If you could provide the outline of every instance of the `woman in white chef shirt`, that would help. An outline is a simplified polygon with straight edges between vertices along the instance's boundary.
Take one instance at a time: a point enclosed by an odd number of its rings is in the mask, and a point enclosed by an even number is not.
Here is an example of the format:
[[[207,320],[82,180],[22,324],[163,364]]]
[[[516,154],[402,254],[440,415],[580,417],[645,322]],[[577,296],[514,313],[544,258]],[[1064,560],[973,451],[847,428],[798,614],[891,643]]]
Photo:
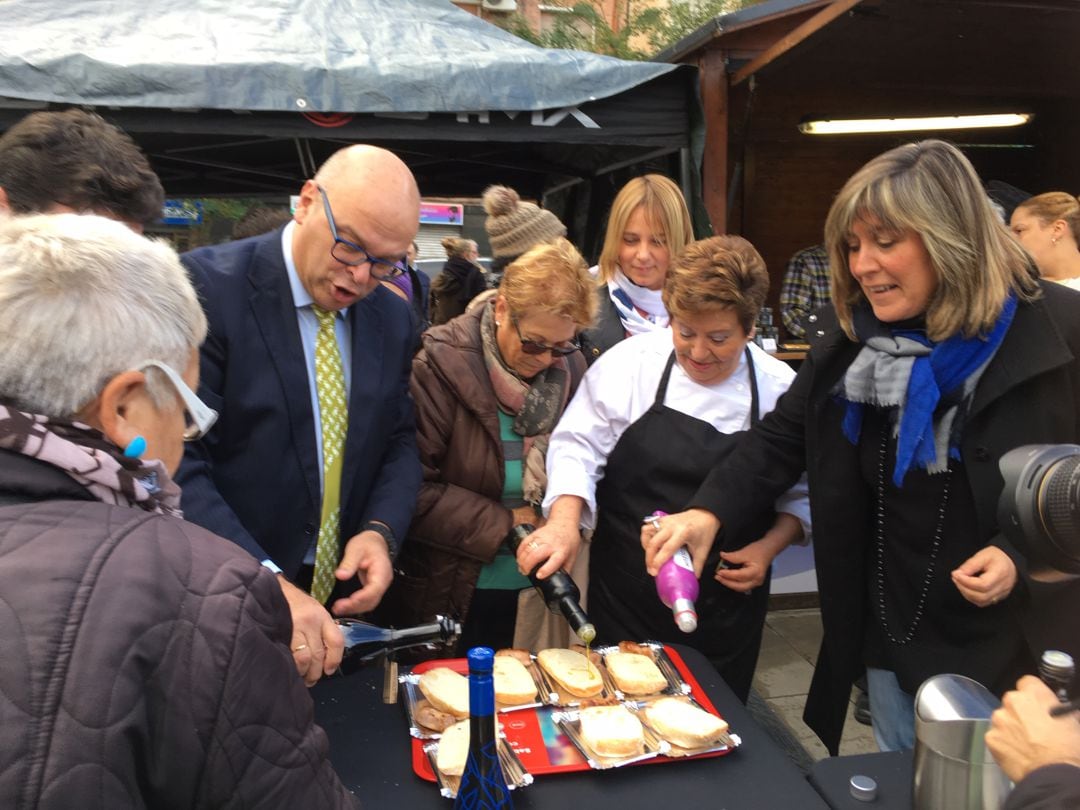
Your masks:
[[[739,435],[772,409],[795,375],[791,369],[752,344],[753,326],[768,290],[768,275],[761,257],[749,242],[737,236],[719,236],[690,244],[667,271],[662,300],[671,317],[671,329],[640,334],[612,347],[591,367],[552,435],[547,457],[548,487],[544,505],[549,521],[517,552],[520,568],[528,571],[545,560],[541,578],[562,567],[571,568],[581,545],[580,528],[592,530],[587,609],[603,643],[648,639],[691,644],[708,656],[740,699],[746,700],[758,653],[767,604],[770,565],[777,552],[808,535],[810,510],[802,481],[778,501],[774,510],[739,525],[726,525],[717,538],[705,568],[697,605],[699,628],[689,635],[679,632],[646,571],[639,531],[643,518],[655,511],[680,511],[708,473],[739,441]]]

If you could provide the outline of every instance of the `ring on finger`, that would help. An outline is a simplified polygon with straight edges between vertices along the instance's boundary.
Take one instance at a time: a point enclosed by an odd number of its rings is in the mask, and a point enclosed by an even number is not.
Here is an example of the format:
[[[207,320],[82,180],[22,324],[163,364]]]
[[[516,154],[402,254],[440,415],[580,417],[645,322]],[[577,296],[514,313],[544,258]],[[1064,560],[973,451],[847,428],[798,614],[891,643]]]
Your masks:
[[[292,649],[295,652],[299,652],[308,648],[308,645],[304,644],[302,644]]]
[[[656,531],[660,531],[661,529],[660,521],[658,517],[651,517],[650,522],[653,527]]]
[[[540,547],[540,545],[537,541],[531,540],[528,545],[529,549],[534,551]]]

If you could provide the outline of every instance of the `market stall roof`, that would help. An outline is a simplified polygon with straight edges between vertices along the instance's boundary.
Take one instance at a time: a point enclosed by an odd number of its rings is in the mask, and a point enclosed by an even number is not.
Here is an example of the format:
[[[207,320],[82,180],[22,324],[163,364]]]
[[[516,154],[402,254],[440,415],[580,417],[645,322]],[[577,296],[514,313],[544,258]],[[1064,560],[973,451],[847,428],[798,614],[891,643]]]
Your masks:
[[[709,130],[703,180],[704,198],[713,222],[754,242],[773,271],[775,292],[787,261],[795,251],[820,241],[824,219],[840,186],[867,160],[901,143],[934,137],[946,138],[962,148],[984,180],[1034,193],[1056,189],[1080,189],[1080,50],[1080,3],[1076,0],[768,0],[739,11],[718,16],[656,58],[698,63]],[[1020,112],[1032,116],[1022,127],[812,135],[799,129],[807,120],[923,117]]]
[[[538,48],[442,0],[264,0],[257,4],[221,0],[116,2],[112,0],[0,0],[0,130],[34,107],[88,105],[127,130],[145,147],[171,194],[246,193],[291,190],[340,144],[356,141],[379,143],[399,151],[414,168],[425,194],[477,192],[488,182],[518,183],[526,193],[689,146],[692,115],[697,103],[694,69],[667,64],[630,62],[589,53]]]

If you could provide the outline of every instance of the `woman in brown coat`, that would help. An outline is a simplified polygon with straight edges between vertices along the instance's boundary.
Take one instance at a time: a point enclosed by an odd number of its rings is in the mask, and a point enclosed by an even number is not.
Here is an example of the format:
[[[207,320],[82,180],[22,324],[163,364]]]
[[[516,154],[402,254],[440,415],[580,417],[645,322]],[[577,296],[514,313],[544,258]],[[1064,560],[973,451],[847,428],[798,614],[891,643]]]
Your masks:
[[[575,338],[592,323],[597,304],[595,286],[578,251],[563,238],[528,251],[507,268],[497,295],[484,305],[424,334],[422,351],[414,358],[411,391],[416,403],[417,442],[425,475],[413,522],[397,562],[394,582],[383,603],[383,620],[400,626],[427,621],[437,613],[452,614],[464,620],[463,648],[476,643],[507,647],[512,642],[519,595],[528,585],[504,541],[513,525],[542,522],[534,507],[543,500],[546,441],[586,367]]]

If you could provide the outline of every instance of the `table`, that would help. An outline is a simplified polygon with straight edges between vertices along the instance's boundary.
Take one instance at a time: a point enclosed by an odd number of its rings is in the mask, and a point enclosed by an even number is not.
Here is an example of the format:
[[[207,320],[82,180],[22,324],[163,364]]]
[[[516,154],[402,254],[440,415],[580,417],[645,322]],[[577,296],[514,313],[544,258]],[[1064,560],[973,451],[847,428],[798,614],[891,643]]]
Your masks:
[[[710,699],[744,743],[735,752],[719,758],[624,767],[620,769],[539,776],[531,786],[513,792],[515,808],[617,808],[621,810],[662,810],[703,807],[713,810],[770,809],[824,810],[828,807],[786,755],[754,720],[705,658],[693,649],[675,646]],[[403,705],[385,705],[381,699],[382,668],[372,667],[353,674],[325,679],[311,689],[316,719],[330,737],[332,761],[340,777],[366,807],[451,808],[451,802],[441,797],[436,786],[415,776],[410,765],[410,739]]]
[[[809,778],[810,782],[826,800],[833,810],[867,810],[872,807],[881,810],[911,810],[913,799],[913,752],[911,750],[826,758],[813,764]],[[878,783],[877,799],[873,803],[861,802],[850,795],[849,781],[852,776],[860,774],[871,777]]]

